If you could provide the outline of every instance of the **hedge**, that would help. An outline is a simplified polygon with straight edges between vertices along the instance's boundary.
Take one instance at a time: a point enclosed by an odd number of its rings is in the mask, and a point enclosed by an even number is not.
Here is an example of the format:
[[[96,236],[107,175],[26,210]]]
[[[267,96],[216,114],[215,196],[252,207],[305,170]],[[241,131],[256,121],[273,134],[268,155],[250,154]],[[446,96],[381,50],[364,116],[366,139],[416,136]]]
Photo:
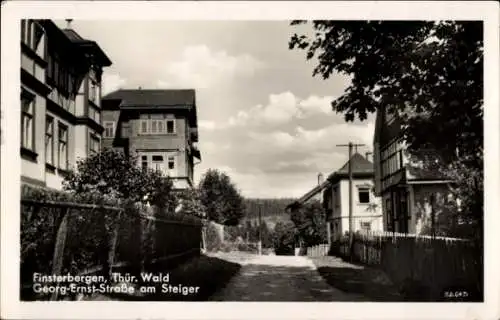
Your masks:
[[[61,274],[80,274],[84,272],[98,272],[107,276],[113,263],[127,266],[137,272],[144,271],[154,263],[167,259],[171,256],[185,254],[190,256],[199,254],[201,239],[201,220],[193,216],[162,211],[158,209],[132,203],[121,203],[115,199],[107,198],[99,194],[77,194],[40,188],[24,185],[21,192],[21,283],[24,288],[21,295],[22,299],[40,299],[30,295],[34,272],[49,275],[54,272],[54,256],[57,233],[67,211],[67,229],[62,258]]]

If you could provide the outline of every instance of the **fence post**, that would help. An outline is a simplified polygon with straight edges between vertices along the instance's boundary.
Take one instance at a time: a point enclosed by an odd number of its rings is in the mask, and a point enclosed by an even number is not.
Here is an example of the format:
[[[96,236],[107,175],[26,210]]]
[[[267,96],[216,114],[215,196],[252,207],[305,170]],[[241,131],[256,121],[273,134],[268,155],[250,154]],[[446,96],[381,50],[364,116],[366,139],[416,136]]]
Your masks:
[[[122,214],[121,210],[118,214],[116,224],[113,229],[110,246],[109,248],[108,255],[108,276],[111,280],[111,275],[112,275],[115,256],[116,247],[118,239],[118,233]]]
[[[52,269],[52,275],[60,275],[62,270],[64,258],[64,252],[67,233],[70,208],[68,207],[65,212],[62,219],[58,229],[54,250]],[[57,290],[51,295],[51,301],[57,300],[58,295]]]

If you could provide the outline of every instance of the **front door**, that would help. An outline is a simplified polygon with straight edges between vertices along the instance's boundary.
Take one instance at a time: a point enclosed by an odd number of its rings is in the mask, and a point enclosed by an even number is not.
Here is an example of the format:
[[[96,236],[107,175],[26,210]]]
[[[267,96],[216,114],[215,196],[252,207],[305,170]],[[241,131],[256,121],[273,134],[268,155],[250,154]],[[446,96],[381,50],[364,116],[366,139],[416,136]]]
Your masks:
[[[393,194],[394,204],[393,208],[395,209],[395,217],[396,221],[395,221],[397,232],[404,233],[408,233],[408,203],[407,205],[408,196],[406,188],[397,188]]]

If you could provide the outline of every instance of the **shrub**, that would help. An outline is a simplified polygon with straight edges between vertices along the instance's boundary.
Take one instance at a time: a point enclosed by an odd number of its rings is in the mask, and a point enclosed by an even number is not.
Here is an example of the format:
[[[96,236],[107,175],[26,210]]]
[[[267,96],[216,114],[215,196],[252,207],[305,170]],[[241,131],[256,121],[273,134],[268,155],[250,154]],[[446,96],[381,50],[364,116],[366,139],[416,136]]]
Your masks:
[[[222,240],[218,231],[215,225],[209,222],[206,226],[206,247],[207,251],[213,251],[211,252],[217,251],[221,248],[222,244]]]
[[[274,248],[276,255],[294,255],[294,245],[296,236],[296,232],[294,224],[290,221],[283,222],[279,221],[275,226],[274,233]]]

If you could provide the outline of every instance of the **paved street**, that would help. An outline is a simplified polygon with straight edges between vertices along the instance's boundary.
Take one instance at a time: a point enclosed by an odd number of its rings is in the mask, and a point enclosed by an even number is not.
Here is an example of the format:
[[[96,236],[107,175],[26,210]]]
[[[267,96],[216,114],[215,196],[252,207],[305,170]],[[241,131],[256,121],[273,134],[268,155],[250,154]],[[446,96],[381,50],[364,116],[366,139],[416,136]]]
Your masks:
[[[212,296],[211,301],[364,301],[369,300],[360,295],[349,294],[334,288],[327,284],[317,271],[312,261],[305,257],[299,256],[277,256],[271,255],[267,256],[247,255],[227,253],[218,253],[217,257],[242,264],[240,272],[230,281],[226,287]]]

